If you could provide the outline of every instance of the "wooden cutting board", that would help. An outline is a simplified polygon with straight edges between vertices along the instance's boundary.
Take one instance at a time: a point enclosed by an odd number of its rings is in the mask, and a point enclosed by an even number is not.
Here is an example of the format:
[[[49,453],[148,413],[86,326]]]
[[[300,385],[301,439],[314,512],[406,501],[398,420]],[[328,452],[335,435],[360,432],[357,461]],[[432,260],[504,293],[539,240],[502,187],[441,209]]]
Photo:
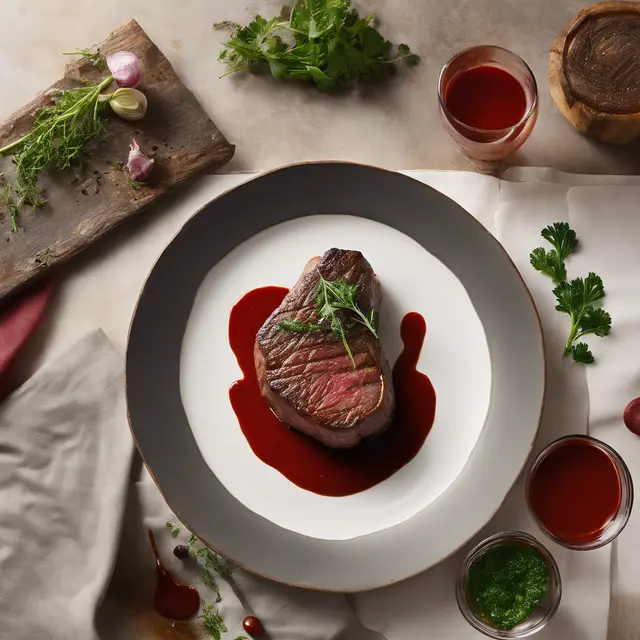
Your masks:
[[[214,170],[232,158],[234,150],[177,76],[167,59],[133,19],[113,33],[98,46],[102,54],[108,55],[120,50],[133,51],[139,58],[144,69],[140,88],[147,96],[149,105],[147,115],[139,122],[128,122],[112,115],[111,130],[88,144],[83,168],[43,174],[41,184],[46,188],[47,206],[37,211],[26,210],[19,218],[19,232],[13,233],[8,214],[0,203],[0,304],[19,289],[80,253],[116,226],[145,209],[163,195],[190,179]],[[96,82],[105,77],[108,71],[99,72],[85,59],[67,64],[64,77],[0,125],[0,147],[14,141],[30,129],[36,109],[50,103],[49,91],[76,86],[84,80]],[[155,158],[155,166],[148,186],[134,189],[123,172],[112,165],[119,162],[125,165],[132,137],[136,139],[143,151]],[[10,181],[15,173],[9,156],[0,159],[0,169]]]

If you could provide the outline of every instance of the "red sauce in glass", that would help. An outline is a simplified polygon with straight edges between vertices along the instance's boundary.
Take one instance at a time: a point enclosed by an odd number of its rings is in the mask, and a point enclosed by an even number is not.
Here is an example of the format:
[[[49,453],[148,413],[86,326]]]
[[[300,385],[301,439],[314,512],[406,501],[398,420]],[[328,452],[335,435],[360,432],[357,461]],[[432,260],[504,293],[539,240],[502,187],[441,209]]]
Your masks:
[[[178,583],[165,568],[160,558],[153,533],[150,529],[148,532],[157,568],[157,583],[154,598],[154,607],[159,614],[172,620],[185,620],[192,617],[198,612],[200,605],[200,597],[195,587]]]
[[[255,454],[264,462],[276,469],[297,486],[320,495],[333,496],[347,496],[363,491],[383,481],[409,462],[420,450],[434,422],[436,402],[435,391],[428,377],[416,369],[426,332],[426,323],[419,313],[406,314],[400,326],[404,349],[393,369],[393,377],[396,395],[396,412],[394,420],[385,433],[364,442],[353,449],[343,450],[329,448],[280,422],[261,395],[254,364],[254,346],[256,334],[269,316],[281,303],[288,290],[280,287],[265,287],[249,291],[231,310],[229,325],[229,341],[243,374],[244,378],[233,383],[230,389],[230,400],[242,430]]]
[[[529,499],[531,507],[540,521],[551,534],[570,543],[584,543],[596,540],[615,517],[621,504],[621,481],[614,463],[606,453],[594,444],[578,438],[567,440],[546,456],[534,471],[529,483]]]
[[[448,86],[445,97],[445,104],[450,114],[465,125],[479,129],[488,130],[506,129],[519,123],[526,114],[527,102],[525,91],[520,83],[514,76],[500,68],[492,66],[479,66],[467,70],[454,77]]]

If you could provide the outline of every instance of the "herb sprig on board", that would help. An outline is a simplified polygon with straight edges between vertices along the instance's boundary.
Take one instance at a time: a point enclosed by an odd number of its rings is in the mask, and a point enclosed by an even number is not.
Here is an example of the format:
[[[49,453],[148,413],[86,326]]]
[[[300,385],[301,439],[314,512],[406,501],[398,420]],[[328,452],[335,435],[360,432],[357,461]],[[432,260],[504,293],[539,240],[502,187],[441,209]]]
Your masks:
[[[319,323],[303,323],[287,320],[281,321],[278,325],[280,329],[291,332],[304,333],[329,330],[341,339],[354,368],[355,362],[352,351],[347,340],[347,334],[356,322],[366,327],[377,340],[378,338],[377,327],[378,321],[377,312],[373,308],[367,313],[363,312],[357,303],[358,285],[350,284],[343,279],[332,281],[327,280],[320,274],[316,299],[316,312],[319,318]]]
[[[553,290],[557,303],[556,308],[559,312],[569,314],[571,321],[571,328],[564,352],[565,357],[571,355],[575,363],[590,364],[596,361],[587,343],[577,341],[590,333],[600,337],[608,335],[611,328],[611,315],[597,305],[605,296],[602,278],[591,271],[586,278],[578,278],[568,281],[565,260],[577,249],[578,241],[575,233],[566,222],[558,222],[543,229],[541,235],[552,245],[553,249],[547,250],[541,247],[535,249],[530,255],[531,266],[551,277],[556,286]]]
[[[405,44],[400,44],[395,51],[392,43],[385,39],[374,25],[374,13],[362,18],[351,6],[351,0],[296,0],[288,20],[278,17],[268,20],[258,15],[251,23],[241,28],[229,22],[216,24],[213,28],[232,28],[235,32],[226,42],[219,59],[227,65],[229,74],[262,66],[267,67],[275,79],[290,77],[301,82],[312,83],[321,91],[332,92],[347,88],[359,81],[375,82],[390,76],[395,70],[396,64],[401,61],[410,66],[418,64],[420,58]]]
[[[63,170],[82,163],[84,144],[108,128],[109,122],[105,114],[107,102],[101,99],[101,93],[113,81],[111,74],[98,84],[57,91],[54,104],[43,108],[38,112],[31,130],[19,139],[0,149],[0,154],[13,153],[16,170],[15,184],[5,183],[2,199],[11,215],[13,230],[17,230],[16,221],[18,212],[24,204],[37,208],[44,206],[46,200],[38,184],[38,179],[43,171],[53,169]]]
[[[100,48],[95,51],[88,48],[67,52],[63,52],[63,55],[82,56],[80,57],[89,61],[90,61],[97,70],[103,70],[107,67],[106,57],[100,52]]]
[[[6,181],[4,175],[0,174],[0,200],[9,214],[12,231],[16,233],[18,229],[17,222],[20,211],[14,192],[12,185]]]

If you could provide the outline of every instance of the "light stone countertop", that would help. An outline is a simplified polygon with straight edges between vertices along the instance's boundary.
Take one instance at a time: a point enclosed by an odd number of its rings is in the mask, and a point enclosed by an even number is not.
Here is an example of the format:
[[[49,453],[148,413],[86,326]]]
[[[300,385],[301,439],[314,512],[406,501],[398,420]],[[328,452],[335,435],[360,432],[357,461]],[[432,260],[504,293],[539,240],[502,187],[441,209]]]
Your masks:
[[[304,160],[341,159],[370,163],[392,169],[470,169],[474,167],[457,150],[440,125],[435,88],[440,67],[456,52],[468,46],[485,43],[501,45],[521,55],[531,66],[540,86],[540,117],[530,140],[509,162],[519,166],[544,166],[579,173],[634,174],[640,170],[640,144],[620,148],[594,143],[576,133],[554,107],[546,86],[547,53],[556,35],[585,2],[575,0],[357,0],[357,6],[377,13],[382,33],[395,43],[407,42],[423,59],[416,69],[406,69],[385,86],[336,96],[321,95],[312,89],[245,74],[219,79],[225,68],[216,60],[223,35],[212,30],[213,22],[227,20],[245,23],[257,13],[269,18],[280,13],[281,0],[8,0],[3,3],[0,45],[0,116],[2,120],[62,75],[65,59],[58,53],[78,47],[86,47],[103,39],[111,30],[134,17],[165,54],[228,139],[237,145],[236,158],[222,171],[256,171]]]
[[[476,44],[491,43],[506,47],[521,55],[532,68],[540,86],[540,117],[531,138],[510,161],[511,165],[548,167],[577,173],[640,174],[640,144],[622,148],[597,144],[577,134],[554,107],[546,87],[547,53],[556,35],[585,2],[575,0],[365,0],[356,3],[378,13],[382,33],[396,43],[406,42],[423,58],[420,66],[403,72],[386,85],[364,93],[356,91],[332,97],[304,88],[248,75],[219,79],[225,68],[216,61],[222,37],[210,28],[214,22],[226,19],[244,23],[259,12],[268,18],[280,12],[281,0],[48,0],[4,0],[1,20],[0,57],[0,120],[5,118],[62,75],[66,59],[58,53],[104,40],[110,31],[134,17],[169,58],[175,69],[228,139],[237,145],[235,159],[221,171],[258,171],[297,161],[336,159],[359,161],[394,169],[473,169],[473,165],[459,153],[442,128],[437,111],[435,88],[440,67],[457,51]],[[197,206],[208,177],[192,189],[189,196]],[[31,352],[40,351],[51,334],[50,328],[32,344]],[[85,259],[89,264],[109,253],[108,246]],[[639,638],[637,630],[630,629],[624,634],[609,637]],[[103,323],[124,321],[105,312]],[[64,303],[58,299],[51,310]]]

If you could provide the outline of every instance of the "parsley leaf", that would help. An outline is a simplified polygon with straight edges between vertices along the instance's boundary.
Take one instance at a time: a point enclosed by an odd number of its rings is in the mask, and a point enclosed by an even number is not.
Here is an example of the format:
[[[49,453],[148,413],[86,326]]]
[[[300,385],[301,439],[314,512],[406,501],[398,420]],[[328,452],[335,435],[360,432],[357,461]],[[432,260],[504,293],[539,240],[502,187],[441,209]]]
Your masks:
[[[227,65],[228,74],[248,69],[267,68],[275,79],[289,77],[302,82],[314,84],[319,91],[332,92],[345,89],[360,81],[374,82],[384,79],[394,73],[396,63],[403,61],[408,66],[418,65],[419,57],[405,44],[398,45],[396,55],[392,53],[393,47],[373,25],[374,14],[361,18],[356,10],[351,7],[351,0],[297,0],[288,19],[278,17],[268,20],[259,15],[245,27],[239,28],[226,42],[218,58]]]
[[[329,31],[334,29],[339,25],[342,18],[342,11],[346,3],[342,0],[306,0],[301,2],[297,2],[291,14],[289,28],[293,31],[311,38],[320,38]]]
[[[556,310],[570,316],[571,328],[564,352],[565,357],[571,355],[576,363],[592,364],[595,360],[587,344],[577,341],[584,336],[590,334],[603,337],[609,334],[611,327],[611,315],[603,309],[594,305],[600,302],[606,296],[602,280],[596,273],[590,272],[586,278],[576,278],[568,282],[565,263],[565,259],[575,251],[579,243],[574,231],[566,222],[557,222],[542,230],[541,234],[554,248],[547,250],[541,247],[534,249],[530,255],[530,261],[533,268],[551,277],[555,285],[553,292],[556,298]]]
[[[577,338],[587,334],[592,333],[599,337],[603,337],[609,334],[611,327],[611,315],[603,309],[590,307],[586,310],[579,323],[579,332]]]
[[[400,44],[398,47],[398,59],[403,59],[408,66],[414,66],[420,63],[420,57],[416,54],[412,53],[409,46],[405,44]]]
[[[541,233],[542,237],[548,241],[554,248],[559,257],[560,261],[564,261],[568,256],[576,250],[578,243],[575,231],[571,229],[568,223],[564,222],[557,222],[552,225],[550,225],[543,229]]]
[[[594,303],[604,298],[605,294],[602,279],[596,274],[591,271],[585,279],[579,278],[572,280],[570,284],[573,292],[573,296],[574,304],[582,306],[586,306]]]
[[[565,222],[557,222],[544,228],[541,233],[542,237],[548,241],[554,248],[548,251],[540,247],[534,250],[530,255],[530,261],[532,266],[537,270],[542,272],[551,277],[555,284],[559,284],[567,279],[566,268],[564,262],[569,255],[575,251],[578,244],[575,231]]]
[[[548,251],[541,247],[533,250],[530,256],[530,263],[535,269],[544,273],[552,278],[553,282],[557,284],[565,280],[567,276],[566,268],[564,262],[559,257],[557,251],[553,249]]]
[[[605,294],[601,278],[591,271],[586,278],[576,278],[570,282],[562,282],[553,291],[557,301],[556,309],[571,316],[571,329],[565,349],[565,355],[572,355],[575,361],[587,364],[594,361],[593,357],[586,344],[574,345],[575,341],[587,334],[591,333],[601,337],[608,335],[611,327],[611,317],[607,312],[592,305],[602,299]]]
[[[571,347],[570,352],[572,355],[573,359],[576,363],[587,364],[592,364],[595,360],[587,344],[582,342],[576,344]]]
[[[557,304],[556,306],[556,310],[571,315],[571,311],[574,303],[574,292],[570,284],[566,281],[560,283],[557,287],[553,289],[553,293],[556,297]]]

